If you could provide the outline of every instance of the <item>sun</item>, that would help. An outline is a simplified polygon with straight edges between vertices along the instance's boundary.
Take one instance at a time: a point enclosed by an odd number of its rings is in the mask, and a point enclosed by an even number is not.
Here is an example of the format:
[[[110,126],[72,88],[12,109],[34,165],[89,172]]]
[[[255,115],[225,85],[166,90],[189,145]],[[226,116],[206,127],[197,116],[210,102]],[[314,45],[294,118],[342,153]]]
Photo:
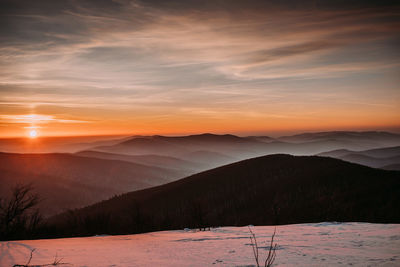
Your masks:
[[[33,129],[29,131],[29,138],[33,138],[32,139],[37,137],[38,135],[37,131]]]

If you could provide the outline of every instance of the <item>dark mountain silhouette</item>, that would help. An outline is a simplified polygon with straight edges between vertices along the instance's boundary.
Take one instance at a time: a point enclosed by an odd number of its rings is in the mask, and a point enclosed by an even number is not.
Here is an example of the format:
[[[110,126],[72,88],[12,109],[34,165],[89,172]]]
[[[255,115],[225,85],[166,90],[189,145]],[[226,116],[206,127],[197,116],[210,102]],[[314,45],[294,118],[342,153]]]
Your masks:
[[[390,147],[386,148],[374,149],[362,151],[337,150],[321,153],[318,155],[324,156],[328,156],[345,160],[351,162],[361,164],[367,166],[378,168],[382,168],[386,169],[388,165],[400,164],[400,146]]]
[[[382,169],[389,170],[396,170],[400,171],[400,164],[392,164],[388,165],[381,167]]]
[[[210,226],[243,225],[253,224],[258,225],[298,223],[329,221],[356,221],[390,223],[400,223],[400,172],[375,169],[331,158],[308,156],[271,155],[246,160],[207,171],[164,185],[125,194],[76,211],[59,215],[52,218],[46,231],[48,235],[90,235],[98,233],[120,234],[171,229],[178,229]]]
[[[36,189],[38,194],[42,196],[45,200],[40,204],[45,215],[52,214],[66,208],[75,208],[90,204],[110,197],[114,195],[134,190],[142,189],[172,181],[183,177],[181,172],[164,168],[155,167],[151,167],[139,164],[122,161],[82,157],[70,154],[24,154],[0,153],[0,175],[1,193],[3,196],[10,192],[10,188],[17,183],[32,183]]]
[[[78,207],[92,203],[120,193],[166,183],[195,173],[241,160],[270,154],[283,153],[295,155],[311,155],[331,150],[336,150],[321,155],[335,157],[373,167],[396,169],[399,163],[399,135],[385,132],[327,132],[304,134],[274,139],[260,136],[242,137],[227,135],[205,134],[173,137],[159,136],[103,137],[38,138],[34,140],[15,139],[12,143],[2,140],[0,146],[12,150],[14,146],[26,151],[43,151],[57,149],[70,151],[78,148],[95,146],[99,151],[85,151],[75,154],[0,154],[1,181],[9,181],[2,188],[4,193],[17,181],[29,182],[33,181],[45,196],[53,201],[48,207],[44,203],[45,213],[52,214],[58,209]],[[52,187],[51,183],[61,192],[58,200],[54,200],[53,195],[45,191]],[[381,145],[396,143],[397,147],[370,149]],[[89,193],[80,199],[78,192],[82,188],[86,188]],[[19,178],[11,178],[12,174]],[[54,203],[65,203],[59,205]]]

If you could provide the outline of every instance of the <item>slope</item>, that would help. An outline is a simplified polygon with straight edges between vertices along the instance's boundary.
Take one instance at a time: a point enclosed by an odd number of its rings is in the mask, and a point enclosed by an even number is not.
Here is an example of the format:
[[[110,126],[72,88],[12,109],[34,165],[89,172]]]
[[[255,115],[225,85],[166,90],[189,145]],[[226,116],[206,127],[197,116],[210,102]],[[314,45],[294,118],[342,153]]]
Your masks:
[[[286,155],[271,155],[242,161],[197,174],[165,185],[125,194],[80,210],[73,214],[63,214],[55,217],[50,220],[54,228],[52,235],[82,235],[100,233],[129,233],[190,227],[257,224],[255,225],[334,221],[400,222],[400,172],[380,170],[349,163],[336,159],[311,156],[298,157]]]
[[[114,195],[158,185],[178,179],[182,178],[182,174],[176,171],[163,168],[151,167],[134,163],[114,160],[109,160],[76,156],[71,154],[26,154],[0,153],[0,170],[1,196],[6,196],[10,192],[10,188],[17,183],[32,183],[39,195],[43,196],[47,199],[42,206],[48,207],[44,210],[45,215],[53,214],[61,211],[66,208],[74,208],[93,203],[110,197]]]

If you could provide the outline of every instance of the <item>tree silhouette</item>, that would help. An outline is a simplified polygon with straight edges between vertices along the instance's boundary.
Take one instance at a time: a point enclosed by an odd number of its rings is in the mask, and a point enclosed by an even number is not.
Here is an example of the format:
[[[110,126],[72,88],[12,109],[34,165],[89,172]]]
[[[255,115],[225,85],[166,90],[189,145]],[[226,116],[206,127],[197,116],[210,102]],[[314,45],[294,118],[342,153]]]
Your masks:
[[[0,197],[0,240],[6,240],[24,238],[34,233],[38,226],[41,220],[41,217],[38,211],[34,208],[39,202],[39,196],[32,192],[33,188],[32,185],[24,185],[18,184],[12,190],[12,195],[8,200]]]

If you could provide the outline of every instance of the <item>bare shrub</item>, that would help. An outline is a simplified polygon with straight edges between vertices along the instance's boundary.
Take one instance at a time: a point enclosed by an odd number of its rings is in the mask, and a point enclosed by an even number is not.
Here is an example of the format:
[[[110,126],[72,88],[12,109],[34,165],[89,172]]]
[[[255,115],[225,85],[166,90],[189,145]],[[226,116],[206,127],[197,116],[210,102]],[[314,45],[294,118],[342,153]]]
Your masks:
[[[32,249],[30,253],[30,256],[26,264],[16,264],[12,266],[15,267],[38,267],[53,266],[64,265],[69,263],[62,263],[62,258],[58,258],[57,255],[56,253],[56,255],[53,262],[48,264],[32,265],[30,265],[31,259],[32,261],[33,253],[35,250],[36,249]]]
[[[39,196],[33,192],[33,187],[30,185],[16,185],[12,190],[11,198],[7,199],[0,198],[0,240],[4,240],[15,239],[23,237],[26,238],[36,230],[41,221],[41,217],[38,211],[33,208],[39,203]]]
[[[274,243],[274,239],[276,232],[276,227],[271,238],[267,256],[264,262],[264,267],[270,267],[274,263],[276,255],[276,249],[277,245],[278,244]],[[259,249],[260,249],[258,245],[257,240],[255,235],[249,226],[251,244],[252,246],[254,258],[256,262],[257,267],[260,267]]]

